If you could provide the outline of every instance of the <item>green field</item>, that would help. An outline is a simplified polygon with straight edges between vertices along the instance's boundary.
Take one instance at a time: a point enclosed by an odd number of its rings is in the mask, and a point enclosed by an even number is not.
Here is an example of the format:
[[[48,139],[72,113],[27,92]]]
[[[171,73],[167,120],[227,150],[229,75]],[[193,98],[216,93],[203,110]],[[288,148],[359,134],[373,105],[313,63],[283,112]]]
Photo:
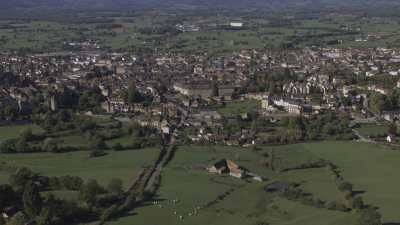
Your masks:
[[[226,116],[236,116],[251,112],[251,111],[259,109],[261,107],[261,103],[259,101],[255,100],[247,100],[243,101],[237,101],[225,104],[227,105],[223,107],[218,109],[218,111],[221,115]]]
[[[338,191],[332,177],[326,168],[293,170],[277,173],[265,167],[259,154],[248,148],[221,146],[180,146],[171,162],[163,171],[160,188],[155,199],[156,203],[150,202],[136,209],[128,215],[106,224],[115,225],[146,224],[151,225],[163,224],[168,225],[183,224],[188,225],[219,224],[223,225],[228,224],[254,225],[262,221],[274,225],[295,225],[299,224],[316,225],[356,225],[357,215],[353,213],[345,213],[306,206],[297,202],[289,201],[270,193],[266,193],[263,189],[267,183],[282,180],[298,183],[303,190],[324,201],[343,202],[343,196]],[[268,147],[264,147],[264,152],[270,152],[273,148],[279,169],[290,168],[300,164],[321,159],[329,160],[338,166],[344,179],[354,184],[354,188],[363,198],[366,204],[378,206],[385,223],[395,223],[400,221],[397,206],[400,201],[399,190],[400,186],[396,169],[400,163],[400,152],[389,150],[385,146],[353,142],[319,142],[311,143]],[[56,154],[44,153],[22,154],[2,154],[0,162],[10,167],[27,167],[44,175],[52,176],[73,175],[88,179],[96,179],[105,186],[112,178],[121,178],[126,188],[142,167],[152,165],[159,154],[156,148],[116,152],[109,150],[108,155],[98,158],[88,158],[88,152],[77,152]],[[227,176],[217,176],[195,168],[211,165],[217,161],[224,158],[232,160],[251,171],[269,179],[262,183],[237,179]],[[60,191],[52,194],[67,200],[76,200],[78,193]],[[11,171],[0,171],[0,183],[7,183]]]
[[[136,210],[130,215],[106,224],[115,225],[146,224],[151,225],[163,224],[168,225],[182,224],[195,225],[211,224],[210,225],[229,224],[253,225],[263,221],[270,224],[285,225],[305,224],[310,225],[321,225],[322,220],[324,225],[340,225],[344,224],[351,225],[355,224],[356,215],[348,213],[344,213],[310,207],[294,202],[288,201],[267,193],[263,189],[266,183],[248,182],[227,176],[212,175],[206,172],[193,169],[194,165],[210,165],[222,158],[228,158],[254,172],[272,179],[279,179],[285,176],[273,173],[259,163],[259,156],[248,149],[216,146],[197,147],[192,145],[179,148],[174,159],[163,172],[162,184],[157,197],[159,204],[149,204]],[[230,193],[215,204],[208,207],[203,207],[209,202],[214,200],[227,191]],[[179,200],[176,204],[173,200]],[[202,208],[196,210],[197,206]]]
[[[396,18],[370,18],[360,19],[355,16],[329,16],[325,18],[297,19],[292,20],[287,24],[271,24],[271,20],[258,16],[246,18],[240,17],[246,25],[242,30],[234,30],[226,29],[226,25],[231,21],[240,18],[230,18],[223,15],[200,17],[183,16],[180,20],[203,27],[200,32],[191,32],[179,33],[174,27],[177,23],[175,16],[147,14],[126,16],[99,13],[98,17],[88,22],[84,15],[73,18],[56,21],[51,20],[21,21],[0,20],[0,48],[6,50],[18,50],[46,52],[67,50],[65,43],[94,40],[103,48],[116,50],[133,51],[138,48],[148,47],[168,51],[183,51],[187,52],[205,50],[211,52],[228,52],[246,49],[277,48],[292,42],[298,47],[302,47],[316,45],[327,46],[329,41],[340,40],[340,44],[332,45],[336,47],[374,47],[399,46],[400,42],[398,37],[399,24]],[[166,32],[144,32],[140,29],[166,28],[170,29]],[[369,36],[367,35],[378,36],[367,41],[356,42],[355,38]],[[287,21],[278,15],[273,21]],[[115,29],[109,28],[114,26],[119,27]]]
[[[333,180],[328,170],[324,169],[305,169],[299,170],[290,171],[281,175],[282,179],[294,182],[301,184],[302,189],[308,193],[312,193],[314,197],[323,200],[328,201],[343,202],[343,196],[337,189],[336,185]]]
[[[375,136],[383,136],[387,134],[388,132],[389,127],[386,125],[365,124],[364,124],[363,124],[356,130],[360,132],[360,134],[366,137]]]
[[[379,211],[383,214],[383,218],[385,222],[400,222],[400,215],[398,212],[398,205],[400,201],[400,197],[399,193],[400,187],[400,182],[398,178],[398,168],[400,164],[400,152],[396,151],[390,150],[383,146],[363,143],[347,142],[323,142],[321,143],[313,143],[294,145],[283,146],[276,149],[284,151],[302,151],[306,156],[307,154],[330,160],[335,163],[339,167],[342,174],[345,179],[355,185],[355,191],[365,192],[362,196],[366,204],[370,204],[379,207]]]
[[[158,155],[158,149],[143,149],[139,150],[135,150],[116,152],[108,152],[108,155],[97,158],[89,158],[89,152],[78,152],[54,154],[50,153],[15,154],[6,155],[6,154],[1,155],[0,163],[6,162],[8,166],[22,167],[26,167],[47,176],[57,176],[70,175],[82,177],[84,179],[97,179],[101,184],[106,185],[108,181],[114,178],[121,178],[126,188],[137,175],[141,167],[153,165]],[[10,172],[0,171],[0,183],[7,183]]]
[[[39,126],[31,124],[27,124],[29,125],[24,125],[6,126],[0,126],[0,141],[14,138],[18,138],[20,134],[21,133],[26,130],[29,129],[31,129],[33,133],[39,133],[44,131],[39,127]]]

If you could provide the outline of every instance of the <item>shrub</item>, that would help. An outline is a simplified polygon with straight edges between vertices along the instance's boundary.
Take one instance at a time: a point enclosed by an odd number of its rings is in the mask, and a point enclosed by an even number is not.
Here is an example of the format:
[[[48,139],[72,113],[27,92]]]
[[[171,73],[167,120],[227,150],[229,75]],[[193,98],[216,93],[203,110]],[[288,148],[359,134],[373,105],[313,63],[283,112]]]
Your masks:
[[[55,139],[51,138],[46,138],[44,142],[43,141],[42,149],[47,152],[51,152],[55,153],[60,152],[59,145],[58,147],[58,143]]]
[[[361,197],[357,197],[355,198],[350,201],[350,205],[352,209],[356,209],[358,210],[363,208],[364,207],[364,203]]]
[[[121,151],[125,148],[119,143],[117,143],[113,145],[112,148],[113,150],[117,151]]]
[[[107,188],[109,192],[115,193],[119,194],[123,192],[123,184],[121,179],[112,179],[108,184]]]
[[[9,139],[9,140],[2,141],[0,144],[0,152],[3,153],[15,153],[16,151],[16,146],[15,148],[17,140],[13,139]]]
[[[353,196],[352,192],[348,191],[344,191],[343,194],[344,194],[344,198],[347,200],[349,200],[353,198]]]
[[[363,209],[360,213],[359,221],[359,225],[380,225],[382,224],[381,219],[381,214],[374,209],[370,207],[366,209]]]
[[[100,218],[103,223],[111,219],[116,216],[120,213],[119,206],[117,205],[112,205],[112,206],[105,210],[102,214]]]
[[[338,188],[341,192],[348,191],[352,192],[353,188],[352,184],[351,184],[347,182],[343,182],[339,184],[338,187]]]
[[[324,207],[327,209],[331,210],[335,210],[336,208],[336,203],[331,201],[329,201],[325,203]]]

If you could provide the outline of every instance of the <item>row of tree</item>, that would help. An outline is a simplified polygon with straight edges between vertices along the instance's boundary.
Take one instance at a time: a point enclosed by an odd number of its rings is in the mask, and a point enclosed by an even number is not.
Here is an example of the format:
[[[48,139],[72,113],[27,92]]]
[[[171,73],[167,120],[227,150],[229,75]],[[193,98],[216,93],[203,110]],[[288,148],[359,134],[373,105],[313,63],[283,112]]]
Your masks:
[[[66,176],[62,177],[49,177],[41,176],[25,168],[20,168],[10,178],[10,185],[0,185],[0,211],[10,213],[10,218],[6,221],[1,221],[1,224],[14,225],[24,225],[28,223],[34,222],[39,225],[60,225],[92,221],[99,219],[98,215],[101,215],[103,211],[112,205],[117,203],[121,203],[124,199],[123,182],[119,179],[112,179],[106,187],[101,186],[96,180],[89,180],[85,182],[79,177]],[[43,194],[44,191],[56,191],[59,190],[70,190],[79,192],[79,202],[71,202],[60,199],[51,194]]]

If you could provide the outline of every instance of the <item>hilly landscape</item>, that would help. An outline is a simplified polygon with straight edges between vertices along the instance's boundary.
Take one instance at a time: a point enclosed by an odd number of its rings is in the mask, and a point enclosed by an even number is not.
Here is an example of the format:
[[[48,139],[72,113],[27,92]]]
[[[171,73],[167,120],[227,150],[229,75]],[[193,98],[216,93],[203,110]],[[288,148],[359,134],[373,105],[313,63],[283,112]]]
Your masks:
[[[372,9],[381,8],[392,9],[400,6],[400,2],[393,0],[383,0],[379,1],[369,0],[336,0],[332,1],[328,0],[229,0],[225,1],[221,0],[148,0],[144,1],[140,0],[57,0],[38,0],[34,1],[26,0],[16,0],[14,1],[4,1],[0,2],[0,8],[10,10],[29,10],[42,9],[65,10],[83,10],[87,9],[96,10],[114,10],[119,9],[132,10],[140,8],[158,8],[181,9],[199,9],[216,8],[225,9],[229,8],[234,9],[258,9],[285,10],[293,8],[312,10],[313,9],[338,9],[342,8],[347,10],[356,9]]]

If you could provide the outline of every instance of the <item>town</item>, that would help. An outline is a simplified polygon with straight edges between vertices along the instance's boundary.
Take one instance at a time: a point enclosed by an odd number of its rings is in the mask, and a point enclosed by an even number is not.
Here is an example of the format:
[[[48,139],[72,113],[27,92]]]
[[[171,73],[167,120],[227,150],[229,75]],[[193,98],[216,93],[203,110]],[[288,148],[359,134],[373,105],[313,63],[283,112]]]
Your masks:
[[[269,8],[262,3],[255,3],[246,10],[204,4],[175,2],[172,6],[131,3],[122,6],[130,9],[114,8],[105,0],[97,6],[65,5],[56,7],[43,3],[33,6],[26,3],[10,8],[0,18],[0,225],[64,225],[79,224],[102,225],[160,224],[213,225],[287,225],[291,224],[320,225],[394,225],[400,222],[398,211],[399,195],[398,168],[400,161],[400,72],[399,18],[389,13],[396,4],[386,0],[379,3],[367,3],[378,8],[373,10],[342,1],[333,6],[284,3],[293,6],[287,11],[276,2]]]
[[[275,142],[273,134],[266,138],[257,136],[260,132],[252,125],[257,125],[260,121],[277,124],[284,119],[301,117],[308,118],[316,118],[329,112],[338,113],[354,121],[351,126],[361,123],[385,122],[394,125],[400,115],[399,107],[400,85],[400,51],[395,49],[360,49],[308,48],[289,52],[244,50],[225,56],[207,56],[207,54],[161,54],[148,56],[134,55],[127,53],[76,53],[69,55],[30,55],[26,56],[6,55],[1,56],[1,67],[3,88],[1,92],[2,102],[2,117],[4,121],[12,121],[28,117],[36,112],[66,110],[70,108],[78,108],[84,114],[92,116],[110,115],[133,120],[142,126],[149,126],[171,135],[182,135],[183,139],[193,142],[219,143],[246,146],[255,145],[269,140]],[[389,142],[394,142],[395,132],[388,134]]]

